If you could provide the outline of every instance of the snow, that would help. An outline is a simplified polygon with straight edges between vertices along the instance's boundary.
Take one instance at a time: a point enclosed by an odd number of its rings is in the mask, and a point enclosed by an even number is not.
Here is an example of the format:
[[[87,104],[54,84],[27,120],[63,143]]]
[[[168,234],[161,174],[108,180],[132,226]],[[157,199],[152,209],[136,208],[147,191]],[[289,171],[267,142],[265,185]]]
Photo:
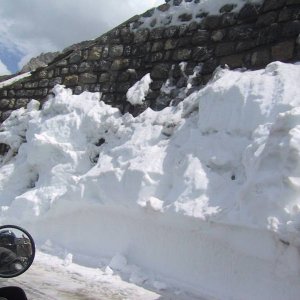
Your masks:
[[[10,85],[24,78],[26,78],[32,75],[31,74],[30,72],[26,72],[28,73],[24,73],[13,77],[13,78],[0,82],[0,88],[2,88]]]
[[[176,6],[171,3],[174,1],[170,1],[171,6],[168,10],[162,11],[157,8],[155,8],[153,15],[150,17],[142,17],[138,20],[142,23],[138,28],[153,28],[163,26],[168,26],[184,24],[188,24],[193,21],[200,22],[203,18],[202,14],[216,15],[220,14],[220,9],[225,5],[229,4],[233,6],[232,12],[239,12],[245,4],[245,2],[260,5],[264,1],[260,0],[250,0],[246,1],[242,0],[232,0],[228,4],[228,0],[200,0],[200,3],[194,3],[194,1],[188,2],[182,1],[180,5],[176,5]],[[184,14],[191,14],[192,16],[191,20],[187,21],[183,21],[178,17]],[[154,19],[157,21],[153,24]]]
[[[131,103],[133,105],[142,105],[144,100],[147,95],[149,91],[149,87],[152,80],[150,76],[150,73],[148,73],[139,81],[134,84],[128,91],[126,95],[127,97],[127,101]]]
[[[187,292],[210,299],[297,299],[300,292],[300,237],[299,167],[300,143],[300,91],[298,85],[300,65],[274,62],[262,70],[249,71],[218,69],[206,87],[190,95],[176,107],[168,107],[159,112],[149,109],[135,118],[129,114],[121,115],[118,110],[100,101],[100,94],[85,93],[74,95],[62,86],[55,86],[53,94],[39,111],[38,101],[32,101],[27,108],[14,111],[1,127],[0,142],[11,146],[8,154],[1,158],[0,177],[1,224],[14,223],[25,227],[32,233],[41,251],[61,257],[65,268],[78,264],[95,269],[100,266],[104,276],[120,275],[126,282],[160,291],[183,293]],[[138,91],[145,87],[145,78],[136,85]]]

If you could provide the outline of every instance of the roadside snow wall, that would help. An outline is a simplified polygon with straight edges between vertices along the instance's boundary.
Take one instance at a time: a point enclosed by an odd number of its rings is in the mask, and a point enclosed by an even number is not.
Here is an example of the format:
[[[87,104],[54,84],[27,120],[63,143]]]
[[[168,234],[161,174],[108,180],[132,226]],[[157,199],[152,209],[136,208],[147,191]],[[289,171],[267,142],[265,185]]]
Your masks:
[[[176,107],[170,107],[158,112],[148,109],[137,117],[128,114],[122,115],[119,110],[102,102],[98,93],[84,93],[77,95],[59,85],[54,88],[52,97],[38,110],[39,103],[33,100],[26,109],[15,110],[1,126],[0,142],[10,146],[10,150],[2,160],[0,171],[0,184],[1,224],[8,223],[20,224],[32,232],[40,248],[55,253],[72,253],[75,262],[88,262],[98,268],[103,258],[114,259],[111,268],[121,272],[132,282],[143,285],[153,276],[170,286],[182,287],[199,295],[213,296],[217,299],[297,300],[300,293],[300,204],[299,200],[300,172],[300,92],[298,82],[300,75],[300,65],[275,62],[258,71],[232,71],[220,68],[205,88],[193,93]],[[140,267],[133,269],[128,267],[131,263]]]

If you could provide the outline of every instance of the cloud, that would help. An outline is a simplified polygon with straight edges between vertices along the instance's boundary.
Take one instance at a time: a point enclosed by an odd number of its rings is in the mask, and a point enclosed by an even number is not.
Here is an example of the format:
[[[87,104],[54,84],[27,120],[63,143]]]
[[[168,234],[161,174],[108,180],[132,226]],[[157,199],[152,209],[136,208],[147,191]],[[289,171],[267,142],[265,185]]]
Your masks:
[[[61,50],[66,47],[78,42],[95,38],[135,15],[141,13],[154,6],[164,3],[164,0],[102,0],[62,0],[58,1],[48,0],[32,0],[28,1],[24,0],[0,0],[0,43],[5,45],[9,49],[17,49],[24,54],[20,64],[22,65],[32,57],[44,52]]]
[[[0,76],[3,75],[8,75],[12,73],[8,70],[8,69],[6,65],[0,60]]]

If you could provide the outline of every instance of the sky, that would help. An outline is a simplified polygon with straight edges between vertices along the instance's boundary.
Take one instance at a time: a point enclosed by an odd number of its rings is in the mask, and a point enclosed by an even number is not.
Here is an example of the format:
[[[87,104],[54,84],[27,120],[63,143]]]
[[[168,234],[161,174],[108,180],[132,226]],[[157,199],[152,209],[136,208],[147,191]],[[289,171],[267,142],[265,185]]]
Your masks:
[[[66,47],[78,42],[95,38],[135,15],[143,13],[146,10],[164,3],[164,0],[84,0],[17,0],[0,0],[0,75],[17,72],[22,66],[32,58],[43,52],[56,51],[62,50]]]

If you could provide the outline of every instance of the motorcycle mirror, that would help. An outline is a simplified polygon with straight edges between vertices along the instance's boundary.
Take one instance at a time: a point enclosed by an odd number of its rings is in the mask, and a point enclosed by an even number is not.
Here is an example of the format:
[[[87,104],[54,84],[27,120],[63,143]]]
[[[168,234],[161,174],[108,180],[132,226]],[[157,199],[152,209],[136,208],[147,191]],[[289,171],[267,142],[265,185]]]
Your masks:
[[[33,262],[35,255],[35,245],[34,241],[32,237],[27,231],[22,228],[18,226],[12,225],[5,225],[0,227],[0,277],[5,278],[10,278],[18,276],[25,272],[29,268]]]

